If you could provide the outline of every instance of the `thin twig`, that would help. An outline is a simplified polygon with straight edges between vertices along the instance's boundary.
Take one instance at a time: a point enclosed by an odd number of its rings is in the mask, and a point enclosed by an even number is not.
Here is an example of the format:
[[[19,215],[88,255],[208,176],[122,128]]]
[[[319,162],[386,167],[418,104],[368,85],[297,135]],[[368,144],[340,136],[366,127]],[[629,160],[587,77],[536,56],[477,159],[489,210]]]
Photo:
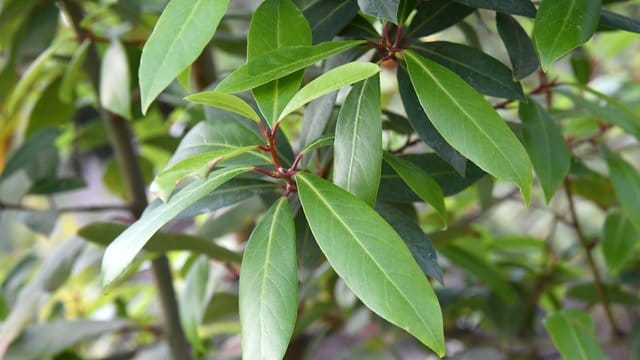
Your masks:
[[[113,211],[130,211],[130,207],[126,205],[98,205],[94,206],[82,206],[62,207],[49,209],[61,213],[67,213],[90,212]],[[43,209],[39,209],[26,206],[21,204],[9,203],[0,202],[0,210],[12,210],[21,211],[36,212],[43,211]]]

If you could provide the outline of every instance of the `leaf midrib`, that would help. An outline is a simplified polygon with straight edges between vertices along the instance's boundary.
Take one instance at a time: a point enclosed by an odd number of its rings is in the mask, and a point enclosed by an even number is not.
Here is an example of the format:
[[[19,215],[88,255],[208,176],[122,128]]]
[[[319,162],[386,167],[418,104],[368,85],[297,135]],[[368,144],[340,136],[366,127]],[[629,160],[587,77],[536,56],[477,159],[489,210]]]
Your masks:
[[[353,129],[353,133],[352,137],[350,154],[349,165],[347,173],[347,188],[351,191],[351,184],[353,172],[353,165],[355,158],[355,151],[357,135],[359,126],[361,122],[361,118],[360,114],[362,102],[364,98],[365,89],[367,84],[368,80],[364,80],[360,93],[357,98],[357,103],[355,115],[356,118],[354,122]]]

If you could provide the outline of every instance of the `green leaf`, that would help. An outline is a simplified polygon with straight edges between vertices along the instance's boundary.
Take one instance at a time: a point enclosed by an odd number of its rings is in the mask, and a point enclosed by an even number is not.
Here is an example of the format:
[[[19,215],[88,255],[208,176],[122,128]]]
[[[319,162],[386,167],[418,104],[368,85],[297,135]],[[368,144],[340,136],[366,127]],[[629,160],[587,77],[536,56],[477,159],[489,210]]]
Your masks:
[[[623,16],[619,14],[604,10],[602,10],[600,14],[600,25],[602,25],[611,28],[629,31],[629,32],[640,33],[640,20]]]
[[[129,325],[126,321],[107,321],[78,320],[74,321],[59,321],[34,325],[26,329],[9,348],[6,354],[5,360],[34,360],[48,358],[67,349],[80,342],[108,333],[120,331]]]
[[[129,66],[125,50],[119,41],[114,40],[107,49],[101,62],[100,85],[100,102],[103,107],[111,112],[121,116],[127,119],[131,119],[131,108],[130,81]]]
[[[331,135],[327,135],[319,138],[304,147],[300,152],[300,154],[305,154],[322,147],[329,146],[333,144],[335,140],[335,136]]]
[[[267,212],[258,223],[249,238],[242,262],[239,286],[239,298],[243,359],[281,359],[286,351],[296,323],[298,302],[298,283],[296,259],[296,245],[295,230],[292,213],[286,198],[281,197]]]
[[[597,26],[600,14],[601,0],[573,0],[571,1],[543,1],[538,10],[534,24],[533,36],[543,70],[547,71],[550,65],[591,38]]]
[[[89,40],[84,40],[74,53],[66,69],[65,70],[59,90],[59,96],[62,101],[66,103],[72,103],[74,96],[74,92],[80,70],[84,64],[88,49],[91,43]]]
[[[592,66],[591,59],[587,50],[583,47],[579,47],[573,51],[571,55],[570,60],[571,65],[574,76],[579,83],[586,85],[589,81],[593,71]]]
[[[523,142],[532,162],[534,168],[544,192],[547,203],[551,200],[556,190],[569,172],[571,164],[571,153],[564,139],[560,130],[556,125],[554,119],[533,99],[530,97],[526,103],[521,102],[519,106],[519,116],[523,125]]]
[[[374,64],[366,62],[351,62],[332,69],[313,80],[299,91],[290,101],[283,110],[278,118],[278,122],[294,111],[308,103],[322,96],[333,92],[341,88],[365,79],[377,74],[380,70],[378,66]]]
[[[212,172],[206,180],[198,180],[186,186],[172,197],[171,200],[144,213],[142,217],[116,238],[107,248],[102,262],[103,284],[108,287],[125,271],[137,254],[154,234],[164,225],[191,205],[211,192],[224,183],[234,177],[252,169],[251,167],[229,167]]]
[[[190,268],[185,278],[185,285],[179,303],[179,309],[181,324],[187,338],[194,348],[201,352],[205,350],[205,346],[198,332],[199,327],[202,323],[204,316],[212,290],[210,283],[210,260],[203,256],[198,256]]]
[[[623,210],[630,221],[640,228],[640,202],[637,200],[640,199],[640,175],[636,169],[630,164],[624,160],[618,155],[605,149],[605,158],[609,168],[609,174],[619,201]]]
[[[191,102],[215,107],[238,114],[254,121],[257,123],[261,121],[259,117],[252,107],[239,97],[229,94],[217,91],[206,91],[187,96],[185,99]]]
[[[588,304],[589,306],[601,303],[601,293],[598,286],[596,286],[594,282],[583,282],[570,286],[567,290],[564,297],[575,299]],[[603,286],[608,301],[613,304],[628,305],[636,305],[640,304],[640,297],[635,293],[627,291],[620,285],[604,283]]]
[[[398,25],[404,25],[405,21],[409,18],[410,14],[417,8],[421,1],[419,0],[400,0],[397,15],[398,21]]]
[[[160,253],[165,253],[171,251],[188,251],[203,254],[212,259],[239,264],[241,261],[241,255],[237,253],[215,244],[211,240],[189,235],[161,232],[156,232],[144,246],[143,249],[151,252]],[[94,222],[82,228],[78,231],[78,235],[86,240],[106,247],[116,238],[126,230],[128,226],[123,224],[106,222]]]
[[[256,149],[256,146],[241,147],[217,150],[200,153],[183,160],[162,171],[154,180],[150,187],[151,193],[156,194],[164,201],[167,201],[180,181],[185,178],[192,175],[201,178],[206,178],[209,173],[217,166],[226,160],[250,151]]]
[[[549,333],[554,344],[561,354],[564,359],[579,360],[605,360],[604,355],[596,337],[594,322],[589,314],[577,309],[568,309],[553,313],[544,320],[545,327]]]
[[[145,114],[151,103],[174,79],[179,74],[197,58],[211,39],[226,10],[229,0],[171,0],[162,13],[143,49],[140,63],[139,72],[142,112]]]
[[[451,0],[431,0],[421,4],[418,8],[418,10],[410,25],[407,36],[411,38],[418,38],[438,32],[447,28],[459,22],[476,10]]]
[[[400,0],[358,0],[358,4],[361,10],[365,13],[391,22],[397,25],[397,16]]]
[[[430,204],[436,211],[445,225],[447,224],[447,216],[444,201],[444,196],[440,187],[430,175],[412,163],[395,156],[385,151],[383,156],[385,161],[393,168],[409,187],[412,190],[424,201]]]
[[[313,43],[315,44],[333,39],[356,15],[358,11],[358,3],[354,0],[318,0],[305,8],[303,12],[310,25],[313,36]]]
[[[512,16],[497,12],[496,17],[497,30],[507,50],[513,69],[513,75],[514,79],[519,80],[524,78],[534,72],[539,66],[539,60],[535,48],[531,39],[522,27]]]
[[[529,202],[532,180],[531,164],[524,148],[502,119],[487,101],[460,78],[449,70],[438,64],[422,57],[411,51],[405,51],[404,55],[407,64],[409,75],[425,112],[443,138],[463,155],[471,160],[482,169],[503,180],[516,182],[520,188],[526,203]]]
[[[397,73],[397,78],[400,96],[409,122],[424,143],[434,150],[438,156],[449,163],[460,175],[464,176],[467,160],[442,137],[425,113],[414,89],[406,69],[399,67]]]
[[[441,267],[438,265],[436,252],[431,241],[420,227],[417,222],[405,213],[396,205],[378,201],[375,206],[376,211],[387,221],[404,241],[416,261],[425,274],[443,284],[444,282]]]
[[[382,138],[380,92],[379,76],[375,76],[362,81],[354,86],[345,100],[338,117],[335,133],[334,150],[334,182],[355,195],[362,200],[372,206],[375,202],[378,190],[380,179],[382,156]]]
[[[353,195],[327,181],[308,173],[299,172],[295,177],[303,209],[318,244],[336,272],[365,305],[385,319],[407,331],[442,357],[445,353],[442,316],[438,301],[433,290],[401,238],[375,211]]]
[[[253,14],[248,34],[247,60],[250,61],[275,49],[291,46],[307,46],[311,45],[312,36],[310,27],[302,12],[289,0],[268,0],[263,2]],[[254,97],[262,113],[269,124],[273,126],[282,110],[287,103],[296,93],[302,80],[303,71],[299,71],[283,78],[274,80],[253,90]]]
[[[518,100],[523,101],[525,98],[520,83],[513,81],[512,71],[501,62],[479,50],[465,45],[441,41],[412,44],[412,48],[421,55],[442,65],[454,72],[462,78],[475,89],[481,93],[492,96]]]
[[[602,251],[608,267],[614,273],[618,273],[629,259],[634,255],[634,251],[640,238],[640,234],[638,230],[630,220],[621,212],[617,211],[609,214],[606,219],[603,230],[602,247]]]
[[[481,8],[493,10],[502,13],[532,17],[536,16],[536,8],[530,0],[453,0],[464,5],[475,8]]]
[[[438,249],[449,261],[463,269],[469,274],[476,277],[494,291],[506,302],[510,304],[517,300],[517,295],[512,287],[503,274],[498,271],[493,265],[488,263],[483,259],[477,256],[458,245],[450,245]]]
[[[297,46],[281,48],[271,51],[248,62],[238,68],[221,81],[216,88],[217,91],[232,93],[249,90],[302,69],[316,62],[337,54],[364,43],[363,41],[335,41],[322,43],[314,46]]]

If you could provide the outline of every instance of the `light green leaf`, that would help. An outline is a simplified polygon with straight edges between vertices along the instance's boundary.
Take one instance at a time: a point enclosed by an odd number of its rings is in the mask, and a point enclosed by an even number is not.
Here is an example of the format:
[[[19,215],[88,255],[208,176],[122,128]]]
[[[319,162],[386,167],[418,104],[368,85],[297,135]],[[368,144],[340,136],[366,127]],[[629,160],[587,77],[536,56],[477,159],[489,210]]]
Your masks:
[[[103,285],[108,287],[125,271],[137,254],[157,231],[168,222],[197,201],[210,193],[225,182],[236,176],[249,171],[253,167],[229,167],[212,172],[206,180],[198,180],[186,186],[172,197],[170,201],[154,208],[146,213],[137,221],[121,234],[107,247],[102,263]]]
[[[544,324],[551,337],[554,344],[565,360],[604,360],[605,358],[601,348],[595,335],[595,328],[594,323],[590,315],[579,309],[568,309],[553,313],[545,319]]]
[[[442,316],[438,301],[430,285],[401,238],[375,211],[353,195],[327,181],[308,173],[299,172],[295,177],[303,209],[318,244],[336,272],[365,305],[385,319],[407,331],[442,357],[445,353]]]
[[[553,118],[533,99],[529,98],[527,103],[520,103],[519,112],[519,116],[523,125],[523,139],[524,145],[531,159],[534,168],[544,192],[547,203],[551,200],[555,191],[568,173],[571,165],[571,154],[569,149],[565,142],[560,130],[556,125]]]
[[[333,144],[335,139],[335,136],[331,135],[326,135],[317,139],[304,147],[300,152],[300,154],[305,154],[322,147],[329,146]]]
[[[605,158],[609,168],[609,174],[619,201],[623,210],[627,216],[636,226],[640,228],[640,202],[637,200],[640,199],[640,175],[634,167],[618,155],[605,149]]]
[[[171,251],[188,251],[203,254],[212,259],[239,264],[241,260],[241,255],[216,244],[210,240],[190,235],[161,232],[156,232],[143,247],[147,251],[159,253],[165,253]],[[94,222],[82,228],[78,231],[78,235],[86,240],[106,247],[116,238],[126,230],[128,226],[123,224],[104,222]]]
[[[359,6],[364,13],[389,21],[393,23],[397,24],[397,16],[400,0],[358,0]]]
[[[443,194],[442,190],[436,181],[427,173],[412,163],[386,152],[383,155],[385,161],[390,165],[409,187],[413,191],[423,200],[432,206],[436,210],[446,227],[447,221],[447,217]]]
[[[72,103],[74,96],[74,90],[77,83],[77,77],[84,63],[87,53],[87,51],[91,43],[89,40],[84,40],[74,53],[64,73],[61,84],[59,88],[59,96],[62,101],[66,103]]]
[[[534,24],[533,37],[540,59],[542,69],[546,72],[550,65],[574,49],[590,39],[596,29],[599,20],[601,0],[572,0],[570,1],[543,1],[538,10]]]
[[[520,24],[512,16],[502,13],[496,13],[496,19],[497,29],[500,37],[505,45],[510,60],[513,68],[513,75],[514,79],[519,80],[524,78],[534,72],[539,66],[539,60],[532,41]]]
[[[258,223],[251,235],[244,253],[239,284],[239,307],[242,333],[242,350],[244,359],[281,359],[286,351],[296,323],[298,300],[298,282],[296,260],[296,245],[295,230],[292,213],[286,198],[282,197],[272,206]]]
[[[526,203],[529,202],[532,180],[531,163],[524,148],[513,133],[489,103],[463,80],[446,68],[411,51],[404,52],[410,78],[425,112],[437,130],[449,144],[481,168],[500,179],[515,182],[520,188]]]
[[[234,93],[249,90],[302,69],[316,62],[337,54],[364,43],[364,41],[335,41],[322,43],[314,46],[297,46],[280,48],[269,52],[258,57],[248,62],[235,70],[219,83],[215,90],[230,93]]]
[[[143,48],[139,72],[142,112],[145,114],[151,103],[171,82],[179,74],[197,58],[211,39],[226,10],[229,0],[171,0],[165,8]]]
[[[335,133],[334,150],[334,170],[333,179],[336,184],[350,192],[371,206],[375,203],[378,191],[380,180],[382,156],[382,133],[380,89],[379,77],[375,76],[362,81],[354,86],[345,100],[338,117]]]
[[[253,15],[248,33],[247,60],[250,61],[275,49],[290,46],[311,46],[312,38],[311,30],[307,21],[301,11],[289,0],[266,0],[258,8]],[[269,124],[273,126],[277,120],[277,117],[287,103],[296,93],[302,80],[303,71],[299,71],[283,78],[277,79],[254,89],[253,94],[262,113]]]
[[[119,41],[113,40],[105,53],[101,63],[100,86],[100,102],[103,107],[111,112],[121,116],[127,119],[131,119],[131,109],[130,80],[129,67],[125,50]]]
[[[251,106],[239,97],[229,94],[217,91],[206,91],[187,96],[185,99],[191,102],[215,107],[241,115],[258,123],[260,119],[258,115]]]
[[[638,230],[634,225],[622,212],[617,211],[609,214],[606,219],[603,231],[602,248],[603,254],[609,269],[614,273],[619,272],[625,263],[634,255],[634,251],[640,238],[640,234]]]
[[[366,62],[351,62],[332,69],[310,82],[297,93],[290,101],[283,110],[278,118],[278,122],[294,111],[308,103],[322,96],[338,90],[343,87],[352,84],[370,77],[379,72],[380,70],[378,66],[374,64]]]

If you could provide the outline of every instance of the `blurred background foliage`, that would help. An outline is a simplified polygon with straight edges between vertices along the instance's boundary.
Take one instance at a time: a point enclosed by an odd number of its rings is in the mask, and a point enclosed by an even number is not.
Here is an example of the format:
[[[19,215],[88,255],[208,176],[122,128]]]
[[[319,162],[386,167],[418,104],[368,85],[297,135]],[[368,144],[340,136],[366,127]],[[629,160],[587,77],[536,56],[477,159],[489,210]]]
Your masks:
[[[128,68],[132,104],[129,116],[146,184],[163,168],[187,130],[207,116],[200,107],[187,104],[183,97],[220,77],[245,62],[247,24],[258,0],[234,0],[203,57],[211,66],[196,63],[168,88],[145,116],[141,115],[136,75],[142,48],[167,0],[79,1],[86,13],[81,24],[91,36],[79,38],[59,2],[36,0],[1,0],[0,5],[0,247],[0,350],[10,344],[6,359],[122,359],[159,359],[168,357],[155,291],[144,255],[138,262],[139,269],[129,280],[103,294],[100,284],[99,265],[104,246],[122,230],[112,223],[132,221],[127,208],[127,193],[112,155],[87,72],[83,70],[89,42],[94,42],[103,58],[113,38],[122,42]],[[635,32],[602,31],[547,72],[547,80],[562,83],[582,83],[616,100],[614,106],[589,92],[560,87],[553,95],[551,112],[575,156],[570,175],[573,197],[561,189],[547,206],[541,187],[535,186],[531,205],[526,208],[514,187],[478,173],[456,183],[443,176],[450,225],[445,231],[435,211],[422,205],[401,204],[401,210],[418,215],[422,229],[413,229],[416,237],[428,236],[437,249],[443,278],[432,280],[444,312],[448,354],[451,359],[518,359],[559,357],[542,323],[547,313],[566,307],[585,310],[566,319],[594,329],[606,355],[613,359],[640,358],[640,262],[637,227],[627,226],[617,208],[618,199],[599,148],[604,144],[640,170],[640,149],[637,136],[619,128],[619,108],[624,108],[640,130],[640,42]],[[158,251],[170,250],[183,324],[190,342],[202,357],[220,359],[237,358],[240,350],[237,291],[239,253],[256,218],[265,210],[266,191],[229,193],[241,200],[237,205],[176,222],[153,239]],[[305,284],[299,292],[304,305],[288,355],[292,360],[306,354],[315,359],[423,359],[429,352],[401,331],[379,319],[361,304],[327,264],[300,272]],[[510,60],[497,32],[493,11],[479,9],[456,25],[428,37],[471,45],[508,64]],[[395,113],[404,113],[392,65],[382,72],[383,108]],[[612,327],[593,281],[589,258],[600,271],[616,327]],[[634,19],[640,18],[640,1],[604,1],[607,9]],[[602,238],[623,230],[627,241],[610,256],[602,249]],[[393,147],[401,147],[405,140],[401,125],[388,123],[385,139]],[[380,193],[404,191],[402,185],[389,178],[384,181]],[[284,130],[289,140],[298,138],[300,122],[288,121]],[[518,130],[517,111],[507,106],[500,113]],[[297,0],[301,9],[340,2]],[[522,80],[525,90],[535,89],[540,79],[534,74]],[[312,249],[300,259],[316,264],[320,255]],[[518,17],[519,22],[531,34],[533,19]],[[232,252],[202,246],[198,242],[218,244]],[[580,245],[585,238],[590,245],[588,258]],[[630,201],[640,202],[640,194],[629,193]],[[120,71],[105,65],[102,74]],[[320,72],[320,67],[307,72],[309,78]]]

